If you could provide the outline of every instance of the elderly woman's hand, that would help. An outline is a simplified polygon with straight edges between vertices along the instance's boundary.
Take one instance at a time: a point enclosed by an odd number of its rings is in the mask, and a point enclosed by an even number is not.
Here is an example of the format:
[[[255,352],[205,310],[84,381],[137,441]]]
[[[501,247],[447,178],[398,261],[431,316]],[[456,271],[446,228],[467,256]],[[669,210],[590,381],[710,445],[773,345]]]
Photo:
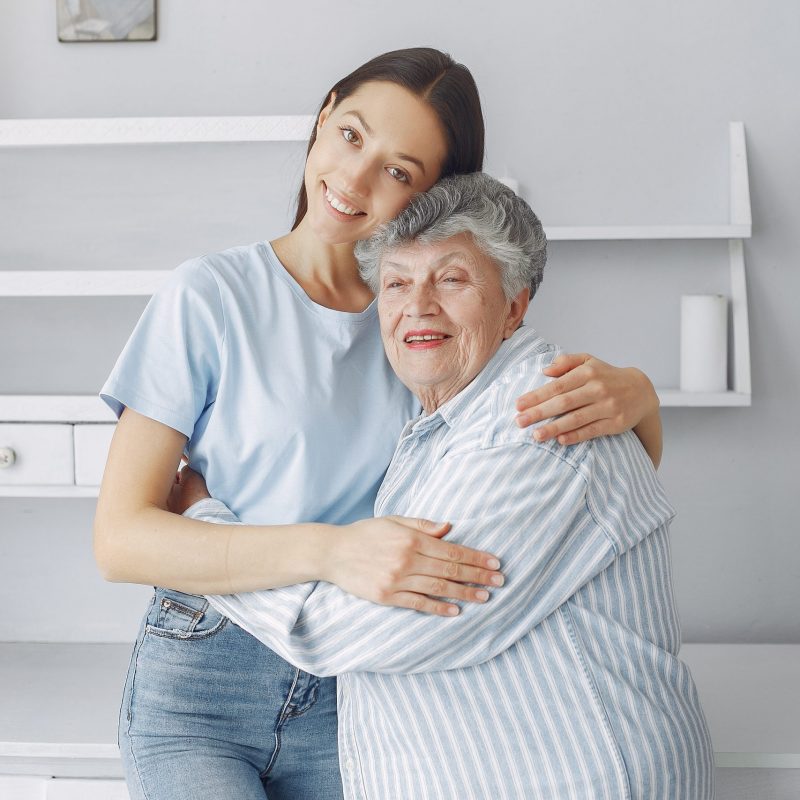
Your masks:
[[[517,401],[517,422],[521,428],[551,417],[559,417],[536,429],[532,435],[540,442],[556,437],[560,444],[573,444],[599,436],[617,434],[633,428],[656,466],[660,463],[662,445],[658,397],[648,377],[637,368],[617,368],[588,354],[561,354],[544,373],[557,379],[540,388],[521,396]]]
[[[202,475],[190,468],[187,464],[177,473],[167,500],[167,510],[177,514],[183,514],[190,506],[199,501],[210,497],[205,481]]]
[[[440,539],[450,530],[450,524],[395,516],[363,520],[334,529],[331,533],[325,559],[327,567],[324,579],[352,594],[379,604],[409,608],[420,612],[452,617],[460,612],[457,605],[438,598],[482,603],[489,599],[489,592],[481,586],[497,588],[505,581],[498,569],[499,561],[491,554]]]

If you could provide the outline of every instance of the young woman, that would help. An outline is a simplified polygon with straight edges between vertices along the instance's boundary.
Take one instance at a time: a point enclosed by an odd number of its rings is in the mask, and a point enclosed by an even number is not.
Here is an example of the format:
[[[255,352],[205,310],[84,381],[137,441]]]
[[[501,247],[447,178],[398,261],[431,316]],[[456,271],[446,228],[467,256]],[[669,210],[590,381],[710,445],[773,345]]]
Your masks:
[[[101,393],[120,418],[108,459],[95,521],[95,554],[106,579],[154,585],[156,589],[135,644],[120,712],[120,749],[132,798],[333,798],[341,796],[338,761],[335,682],[298,671],[208,606],[203,594],[233,593],[324,579],[371,601],[447,614],[447,603],[428,594],[437,580],[439,597],[479,602],[478,587],[503,582],[494,556],[446,542],[447,522],[371,517],[375,494],[404,423],[417,413],[416,402],[392,373],[383,355],[373,297],[358,275],[352,246],[444,175],[480,170],[483,162],[483,122],[477,90],[468,70],[437,50],[419,48],[380,55],[338,82],[325,97],[311,138],[294,227],[285,237],[187,261],[152,299]],[[661,452],[657,400],[649,382],[639,371],[618,370],[584,355],[564,359],[552,373],[563,377],[520,401],[521,424],[557,413],[565,415],[541,432],[569,440],[635,427],[655,461]],[[182,454],[204,475],[210,492],[237,513],[245,526],[219,526],[170,514],[167,503]]]

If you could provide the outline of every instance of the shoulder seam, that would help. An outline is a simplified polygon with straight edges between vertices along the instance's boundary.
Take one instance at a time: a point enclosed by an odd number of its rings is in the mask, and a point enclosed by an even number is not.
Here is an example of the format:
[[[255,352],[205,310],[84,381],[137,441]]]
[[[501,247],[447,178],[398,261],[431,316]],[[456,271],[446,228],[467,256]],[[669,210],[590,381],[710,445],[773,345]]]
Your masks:
[[[208,264],[206,256],[202,256],[200,260],[201,264],[211,277],[216,288],[223,325],[223,335],[220,344],[220,357],[222,360],[222,356],[227,340],[227,320],[219,282],[215,273]]]
[[[590,501],[590,483],[585,473],[581,468],[591,449],[587,448],[583,457],[577,462],[566,458],[564,454],[555,452],[542,443],[532,440],[518,440],[482,446],[474,449],[476,451],[483,451],[508,447],[523,446],[534,447],[542,452],[546,453],[563,463],[581,479],[585,487],[584,502],[587,512],[597,526],[601,530],[611,546],[615,557],[619,557],[620,549],[612,533],[607,526],[601,519]]]

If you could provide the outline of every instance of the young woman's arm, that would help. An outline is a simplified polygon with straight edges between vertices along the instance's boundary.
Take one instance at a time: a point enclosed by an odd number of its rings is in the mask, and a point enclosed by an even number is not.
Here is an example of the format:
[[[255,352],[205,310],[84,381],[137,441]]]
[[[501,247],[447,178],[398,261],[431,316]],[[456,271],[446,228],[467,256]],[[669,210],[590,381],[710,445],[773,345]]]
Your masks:
[[[331,537],[334,526],[316,523],[264,526],[221,526],[177,516],[166,509],[186,439],[182,433],[126,408],[117,425],[101,487],[94,527],[94,553],[103,576],[110,581],[163,586],[194,594],[224,594],[279,587],[324,578],[330,571],[330,563],[348,559],[341,587],[366,599],[380,598],[390,605],[407,606],[414,601],[420,576],[449,577],[447,592],[457,589],[459,598],[474,601],[476,589],[466,583],[489,584],[495,574],[491,555],[440,540],[449,527],[406,518],[367,520],[336,528],[342,535]],[[344,544],[333,551],[333,541]]]
[[[617,368],[586,353],[560,355],[548,369],[544,370],[545,374],[556,379],[534,391],[522,395],[517,402],[518,424],[523,427],[551,417],[558,417],[536,429],[533,436],[541,442],[556,437],[561,444],[572,444],[599,436],[616,434],[632,429],[640,440],[654,465],[659,467],[663,446],[658,396],[647,375],[635,368]]]

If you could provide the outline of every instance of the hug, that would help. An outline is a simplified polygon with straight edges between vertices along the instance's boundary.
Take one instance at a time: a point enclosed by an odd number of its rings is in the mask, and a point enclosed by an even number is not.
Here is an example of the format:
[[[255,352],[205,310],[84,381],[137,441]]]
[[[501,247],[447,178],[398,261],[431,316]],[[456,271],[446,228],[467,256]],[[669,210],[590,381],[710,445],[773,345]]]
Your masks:
[[[585,356],[561,354],[522,319],[542,279],[547,244],[539,220],[517,195],[483,174],[484,124],[478,90],[468,68],[432,47],[380,54],[335,83],[324,97],[311,134],[293,227],[287,234],[191,259],[176,268],[150,301],[100,394],[118,417],[94,517],[94,552],[104,578],[154,587],[133,647],[119,712],[119,746],[132,800],[284,800],[354,798],[524,798],[528,800],[704,800],[712,795],[711,751],[689,670],[678,660],[679,634],[671,588],[668,525],[673,513],[654,474],[662,446],[658,400],[648,376]]]
[[[254,593],[210,597],[211,606],[296,666],[315,675],[338,675],[340,756],[346,797],[517,798],[711,798],[712,751],[690,671],[677,657],[681,639],[670,579],[669,521],[674,514],[643,447],[631,432],[571,445],[537,441],[514,423],[514,398],[539,381],[559,350],[522,320],[542,280],[547,250],[542,226],[525,201],[489,176],[477,173],[444,179],[356,249],[363,277],[377,295],[383,346],[397,376],[419,399],[424,412],[405,426],[377,497],[375,516],[402,515],[451,522],[449,540],[497,554],[506,580],[485,603],[466,605],[452,618],[375,605],[323,582]],[[234,522],[237,518],[217,500],[201,500],[187,511],[198,518]]]

